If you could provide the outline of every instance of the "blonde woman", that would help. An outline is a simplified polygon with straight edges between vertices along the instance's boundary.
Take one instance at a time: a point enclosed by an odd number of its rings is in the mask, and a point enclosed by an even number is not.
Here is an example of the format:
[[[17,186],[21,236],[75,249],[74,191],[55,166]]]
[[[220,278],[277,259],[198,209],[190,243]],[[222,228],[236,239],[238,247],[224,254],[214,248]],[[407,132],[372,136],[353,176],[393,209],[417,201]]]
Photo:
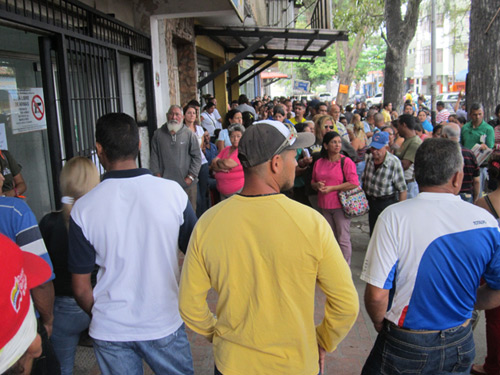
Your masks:
[[[61,365],[61,375],[68,375],[73,374],[74,360],[77,346],[81,332],[88,328],[91,319],[78,305],[73,296],[71,285],[71,274],[67,269],[68,251],[68,232],[70,215],[74,202],[95,187],[99,182],[99,174],[96,167],[91,160],[84,157],[75,157],[68,161],[62,169],[60,177],[60,185],[63,205],[62,210],[48,214],[42,218],[39,226],[54,267],[56,278],[54,282],[55,295],[53,332],[51,338],[56,355]]]

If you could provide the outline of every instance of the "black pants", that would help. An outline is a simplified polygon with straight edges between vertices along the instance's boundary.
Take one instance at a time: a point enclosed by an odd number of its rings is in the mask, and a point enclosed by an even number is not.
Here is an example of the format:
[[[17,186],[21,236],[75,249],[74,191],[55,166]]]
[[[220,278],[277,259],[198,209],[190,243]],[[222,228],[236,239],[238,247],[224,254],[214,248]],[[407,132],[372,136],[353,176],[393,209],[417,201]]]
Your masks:
[[[33,366],[32,370],[31,375],[61,375],[60,364],[57,358],[51,342],[48,337],[47,332],[45,328],[42,323],[38,319],[38,334],[40,334],[42,341],[42,353],[40,357],[34,360]]]
[[[306,187],[304,186],[302,187],[294,187],[293,189],[293,193],[291,197],[293,199],[298,202],[310,207],[311,207],[308,197],[306,193]]]
[[[214,366],[214,375],[224,375],[216,368],[218,367]]]
[[[398,201],[396,196],[391,197],[382,199],[369,196],[368,198],[369,208],[369,222],[370,236],[372,233],[376,222],[378,217],[384,209]]]

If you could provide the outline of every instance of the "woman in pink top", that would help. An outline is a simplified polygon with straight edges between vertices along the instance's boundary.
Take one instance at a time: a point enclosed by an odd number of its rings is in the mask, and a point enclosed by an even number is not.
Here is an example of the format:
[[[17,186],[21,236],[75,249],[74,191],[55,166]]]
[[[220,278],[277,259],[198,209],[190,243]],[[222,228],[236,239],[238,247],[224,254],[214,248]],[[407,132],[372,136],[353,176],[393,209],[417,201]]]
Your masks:
[[[354,162],[341,154],[342,141],[340,135],[336,132],[329,132],[324,135],[320,157],[314,165],[311,183],[312,188],[318,191],[318,205],[323,215],[331,226],[346,261],[350,264],[352,249],[350,239],[350,219],[345,217],[338,195],[338,191],[347,191],[359,186],[359,182],[356,170],[356,166]],[[341,159],[345,160],[342,172]]]
[[[215,172],[216,186],[221,195],[221,199],[223,200],[234,194],[239,192],[242,190],[244,182],[244,175],[242,166],[238,158],[238,145],[245,129],[242,125],[236,124],[228,128],[231,146],[225,147],[211,163],[211,169]]]

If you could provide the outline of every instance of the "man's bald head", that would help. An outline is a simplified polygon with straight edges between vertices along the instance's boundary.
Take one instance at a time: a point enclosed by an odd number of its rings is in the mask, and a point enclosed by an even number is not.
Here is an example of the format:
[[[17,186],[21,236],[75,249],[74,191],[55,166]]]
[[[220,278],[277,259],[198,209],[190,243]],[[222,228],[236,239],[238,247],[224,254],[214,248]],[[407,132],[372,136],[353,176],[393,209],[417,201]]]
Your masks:
[[[442,136],[449,139],[459,142],[460,138],[461,130],[459,125],[455,123],[447,123],[443,128],[442,132]]]

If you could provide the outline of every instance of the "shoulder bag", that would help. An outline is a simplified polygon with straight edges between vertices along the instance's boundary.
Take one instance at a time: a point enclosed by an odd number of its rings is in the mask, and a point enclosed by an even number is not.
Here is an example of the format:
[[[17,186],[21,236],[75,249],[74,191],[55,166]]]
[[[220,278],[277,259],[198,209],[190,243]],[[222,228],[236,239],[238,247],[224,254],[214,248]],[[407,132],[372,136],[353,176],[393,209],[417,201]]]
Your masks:
[[[338,192],[339,199],[346,217],[349,218],[365,215],[368,212],[369,208],[368,202],[365,194],[363,190],[359,185],[355,188],[350,190]],[[341,168],[343,176],[343,182],[346,182],[344,171],[344,161],[345,157],[341,157]]]

